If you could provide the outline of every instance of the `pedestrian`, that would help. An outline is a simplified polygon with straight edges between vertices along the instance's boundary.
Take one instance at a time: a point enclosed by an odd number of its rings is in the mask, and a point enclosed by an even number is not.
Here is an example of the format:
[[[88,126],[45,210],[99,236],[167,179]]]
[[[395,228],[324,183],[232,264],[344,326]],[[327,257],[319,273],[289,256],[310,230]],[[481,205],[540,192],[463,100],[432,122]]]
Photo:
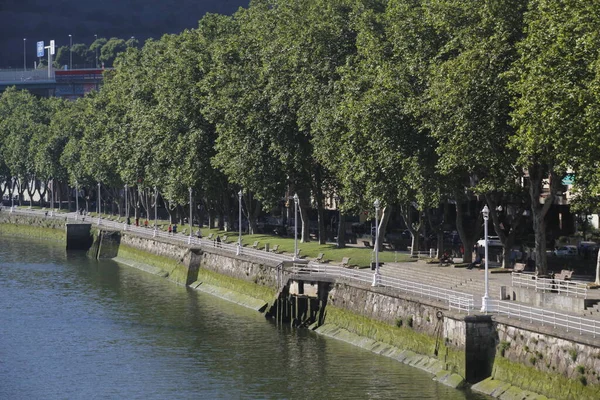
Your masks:
[[[135,219],[135,225],[138,226],[139,226],[139,219],[137,216]]]
[[[173,229],[171,224],[169,224],[168,229],[168,233],[170,237],[172,234],[172,229]]]
[[[218,234],[216,238],[217,246],[218,247],[220,247],[221,239],[219,235]]]
[[[173,227],[173,234],[176,234],[177,232],[177,224],[174,224]]]
[[[144,222],[144,227],[147,228],[148,226],[148,222],[147,218]]]

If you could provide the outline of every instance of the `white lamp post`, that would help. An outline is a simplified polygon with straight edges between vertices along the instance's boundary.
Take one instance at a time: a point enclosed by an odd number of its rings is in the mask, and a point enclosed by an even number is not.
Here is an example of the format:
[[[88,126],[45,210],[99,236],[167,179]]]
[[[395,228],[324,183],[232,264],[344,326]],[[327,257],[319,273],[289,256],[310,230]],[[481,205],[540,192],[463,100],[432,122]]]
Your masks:
[[[379,286],[380,282],[380,277],[378,257],[379,248],[378,217],[380,207],[380,203],[377,198],[373,204],[375,208],[375,234],[376,232],[374,248],[375,254],[375,272],[373,278],[372,286]]]
[[[23,49],[24,47],[24,54],[23,52],[24,60],[24,70],[26,73],[26,40],[28,39],[24,38],[23,40],[24,45]]]
[[[69,34],[69,38],[70,46],[69,45],[70,59],[69,70],[72,70],[72,36],[73,35]]]
[[[484,243],[485,271],[485,291],[484,295],[482,299],[482,307],[481,312],[488,312],[489,309],[488,304],[489,297],[488,288],[488,227],[489,213],[489,209],[486,204],[482,210],[484,221],[484,239],[485,245]]]
[[[54,212],[55,202],[54,203],[55,197],[55,183],[53,178],[52,180],[52,190],[51,203],[51,207],[50,216],[52,217]]]
[[[124,195],[125,199],[125,213],[124,230],[127,230],[128,226],[127,226],[129,214],[128,211],[128,186],[126,183],[124,186],[124,191],[125,191]]]
[[[78,204],[78,183],[79,182],[75,181],[76,191],[76,205],[75,220],[78,220],[79,209]]]
[[[189,191],[189,206],[190,210],[189,221],[189,226],[190,230],[188,240],[188,244],[191,244],[192,236],[192,227],[193,225],[192,220],[193,216],[192,199],[192,189],[190,186]]]
[[[298,212],[299,198],[296,192],[293,197],[295,209],[295,213],[294,215],[295,219],[294,228],[295,239],[294,243],[295,243],[294,251],[293,260],[296,260],[298,255],[297,234],[297,222],[298,218],[297,214]]]
[[[101,223],[101,195],[100,191],[101,189],[101,185],[99,181],[97,184],[98,191],[97,195],[98,203],[98,219],[97,224],[100,225]]]
[[[242,243],[241,239],[242,231],[242,200],[243,192],[241,188],[238,194],[239,211],[238,226],[239,230],[238,241],[238,245],[236,254],[238,255],[241,253]]]
[[[11,182],[12,184],[10,193],[11,197],[11,209],[10,211],[11,213],[14,212],[14,191],[15,181],[13,176],[11,179]]]
[[[154,186],[155,208],[154,225],[153,237],[156,237],[157,235],[157,197],[158,195],[157,188],[158,187]]]

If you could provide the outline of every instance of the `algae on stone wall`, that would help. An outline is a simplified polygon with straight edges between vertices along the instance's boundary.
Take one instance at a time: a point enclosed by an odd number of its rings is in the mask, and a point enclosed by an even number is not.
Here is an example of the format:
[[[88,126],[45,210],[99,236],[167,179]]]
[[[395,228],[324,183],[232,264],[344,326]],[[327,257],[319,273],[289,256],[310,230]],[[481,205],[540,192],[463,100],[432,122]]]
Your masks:
[[[493,379],[509,383],[520,388],[544,395],[552,398],[561,399],[595,400],[600,398],[600,387],[596,386],[587,386],[580,381],[577,376],[569,378],[557,373],[547,372],[543,372],[532,366],[512,362],[497,352],[492,373]]]
[[[33,237],[43,239],[59,241],[64,241],[66,238],[66,233],[64,227],[64,223],[56,225],[42,221],[31,220],[27,224],[7,223],[0,223],[0,235],[10,236]]]
[[[121,243],[118,251],[117,256],[126,259],[136,260],[160,269],[166,273],[169,280],[173,281],[182,285],[186,285],[188,277],[188,269],[186,266],[179,262],[167,257],[155,255],[142,250],[131,247]]]
[[[201,268],[198,273],[198,281],[206,283],[235,291],[242,294],[262,300],[270,304],[274,300],[277,293],[274,288],[260,285],[250,282],[220,274],[216,272]]]
[[[416,353],[431,357],[435,357],[434,350],[436,347],[436,338],[423,333],[419,333],[407,326],[395,326],[364,317],[328,304],[326,308],[326,313],[325,322],[333,324],[358,335],[391,345],[404,350],[410,350]],[[444,341],[441,337],[438,345],[438,358],[446,364],[446,369],[465,377],[465,356],[464,352],[455,350],[445,345]]]

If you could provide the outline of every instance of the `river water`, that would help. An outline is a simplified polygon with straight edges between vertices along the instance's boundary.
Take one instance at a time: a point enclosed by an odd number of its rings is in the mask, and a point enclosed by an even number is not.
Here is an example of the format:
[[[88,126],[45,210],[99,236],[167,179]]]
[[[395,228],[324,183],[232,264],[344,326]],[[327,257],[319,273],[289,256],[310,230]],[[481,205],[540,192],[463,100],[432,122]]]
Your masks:
[[[49,242],[0,237],[0,399],[398,399],[481,399],[485,397],[448,388],[433,381],[430,375],[392,360],[308,331],[278,327],[256,312],[169,282],[164,279],[106,260],[91,260],[83,254],[66,253],[63,245]]]

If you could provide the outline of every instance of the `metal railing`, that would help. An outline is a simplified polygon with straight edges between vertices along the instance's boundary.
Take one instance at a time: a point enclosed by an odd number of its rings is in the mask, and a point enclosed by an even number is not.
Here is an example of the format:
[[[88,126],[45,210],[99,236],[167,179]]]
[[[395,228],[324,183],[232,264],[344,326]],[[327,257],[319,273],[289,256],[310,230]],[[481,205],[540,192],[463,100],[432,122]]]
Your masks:
[[[474,300],[473,295],[429,285],[417,282],[413,282],[398,278],[380,275],[378,283],[378,287],[389,288],[421,297],[441,301],[447,304],[449,308],[470,313],[474,308]],[[307,264],[293,264],[293,267],[285,268],[285,271],[295,276],[314,276],[330,278],[336,280],[349,280],[371,285],[373,278],[372,272],[314,263]]]
[[[537,291],[546,292],[551,292],[563,295],[576,297],[579,298],[587,298],[587,292],[588,290],[587,283],[582,282],[548,278],[540,278],[534,275],[518,273],[512,272],[512,286],[531,288]]]
[[[63,213],[49,212],[42,210],[33,210],[18,208],[13,212],[66,220],[74,222],[89,222],[104,227],[133,232],[139,235],[177,241],[185,244],[198,245],[205,248],[216,248],[230,253],[243,255],[279,264],[288,261],[293,261],[292,256],[246,247],[238,248],[237,242],[233,243],[218,242],[214,239],[200,238],[180,233],[170,233],[151,227],[132,226],[117,220],[94,218],[88,215],[82,216],[75,213]],[[447,304],[448,308],[469,313],[474,309],[474,299],[473,295],[394,277],[380,275],[378,287],[389,288],[421,297],[440,301]],[[282,272],[299,276],[313,275],[330,278],[334,280],[346,280],[371,285],[373,278],[373,272],[311,262],[309,263],[295,264],[291,267],[286,267]]]
[[[580,335],[584,334],[591,334],[595,338],[600,332],[600,321],[595,320],[552,311],[523,305],[518,303],[506,301],[490,299],[489,302],[490,312],[505,316],[509,318],[514,318],[532,323],[541,323],[542,326],[546,326],[565,328],[567,332],[572,331],[579,332]]]

